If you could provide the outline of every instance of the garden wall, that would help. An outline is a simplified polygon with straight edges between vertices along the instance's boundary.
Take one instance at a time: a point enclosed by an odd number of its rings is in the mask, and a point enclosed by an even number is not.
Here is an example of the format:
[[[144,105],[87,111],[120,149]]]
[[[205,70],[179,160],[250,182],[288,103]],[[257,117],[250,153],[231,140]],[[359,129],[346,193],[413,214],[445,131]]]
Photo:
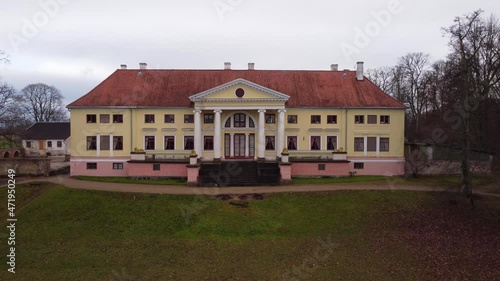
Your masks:
[[[16,172],[16,176],[38,176],[42,175],[45,176],[49,176],[50,168],[50,159],[44,158],[11,158],[9,159],[0,159],[0,176],[4,177],[9,169],[14,169]]]

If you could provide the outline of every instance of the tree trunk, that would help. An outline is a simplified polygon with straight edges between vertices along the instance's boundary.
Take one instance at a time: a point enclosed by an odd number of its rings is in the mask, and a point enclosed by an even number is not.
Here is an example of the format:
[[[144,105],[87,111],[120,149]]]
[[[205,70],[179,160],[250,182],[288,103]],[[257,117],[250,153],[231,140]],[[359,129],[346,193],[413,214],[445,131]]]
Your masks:
[[[470,154],[471,146],[470,123],[470,113],[467,111],[463,119],[463,129],[464,137],[463,142],[464,140],[462,151],[461,151],[462,189],[465,196],[470,199],[471,206],[474,207],[474,203],[472,193],[472,182],[470,170]]]

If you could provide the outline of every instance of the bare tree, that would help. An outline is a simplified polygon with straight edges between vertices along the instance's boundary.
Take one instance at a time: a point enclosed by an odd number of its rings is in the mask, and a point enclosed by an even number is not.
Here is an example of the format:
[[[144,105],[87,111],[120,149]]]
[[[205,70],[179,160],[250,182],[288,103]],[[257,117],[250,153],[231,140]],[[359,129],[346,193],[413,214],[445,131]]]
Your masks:
[[[63,105],[63,97],[58,89],[53,86],[51,86],[41,83],[36,84],[30,84],[21,90],[21,106],[32,120],[36,122],[45,121],[61,121],[66,119],[66,110]]]
[[[369,69],[366,74],[367,74],[368,79],[370,80],[386,93],[389,94],[393,95],[393,86],[394,72],[393,67],[385,66],[383,67],[373,69]]]
[[[422,114],[426,111],[428,102],[426,94],[426,87],[425,74],[429,66],[429,55],[421,53],[409,53],[399,59],[397,66],[401,76],[400,78],[402,90],[403,100],[409,109],[410,121],[414,122],[417,135],[420,131],[420,123]]]
[[[450,45],[452,52],[448,58],[456,65],[455,78],[457,86],[456,88],[456,108],[460,115],[461,143],[462,150],[461,157],[462,188],[465,195],[470,198],[473,205],[472,192],[472,187],[470,165],[470,154],[472,147],[472,129],[474,116],[478,116],[477,110],[483,102],[493,95],[500,80],[500,26],[497,20],[492,17],[485,19],[481,18],[482,11],[479,10],[465,16],[455,18],[455,24],[445,30],[450,37]]]
[[[14,88],[6,83],[2,82],[0,82],[0,120],[1,122],[5,122],[5,118],[6,120],[10,114],[16,98],[16,92]]]
[[[10,62],[9,57],[4,51],[0,50],[0,62],[6,63]]]

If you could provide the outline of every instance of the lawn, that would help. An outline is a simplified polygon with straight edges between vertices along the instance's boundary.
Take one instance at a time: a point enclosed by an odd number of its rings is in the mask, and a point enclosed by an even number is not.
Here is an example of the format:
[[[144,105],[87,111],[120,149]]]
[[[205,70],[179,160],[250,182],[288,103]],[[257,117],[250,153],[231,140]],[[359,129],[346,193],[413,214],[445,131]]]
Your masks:
[[[449,194],[399,191],[349,191],[326,193],[280,194],[265,195],[263,200],[251,200],[248,208],[242,208],[208,196],[189,196],[118,193],[71,189],[53,185],[38,186],[18,186],[17,269],[15,276],[7,272],[5,247],[0,247],[0,280],[255,280],[498,280],[500,276],[500,200],[491,198],[477,199],[475,210]],[[6,198],[6,188],[0,188],[0,198]],[[6,214],[5,205],[0,204],[0,213]],[[5,216],[0,225],[5,230]],[[6,245],[4,232],[1,244]]]
[[[381,181],[385,181],[388,177],[380,176],[355,176],[351,177],[323,177],[301,178],[293,178],[292,181],[293,184],[324,184],[345,183],[358,183],[362,182]]]
[[[147,184],[170,185],[185,185],[187,181],[184,179],[136,179],[125,177],[105,177],[85,176],[77,176],[74,178],[81,180],[96,181],[100,182],[121,183]]]
[[[408,185],[436,186],[443,187],[448,187],[459,186],[461,181],[461,176],[420,176],[415,178],[411,177],[406,177],[396,176],[392,177],[378,176],[355,176],[351,177],[323,177],[301,178],[292,178],[292,184],[333,184],[340,183],[344,184],[349,183],[385,184]],[[473,185],[477,186],[491,184],[493,181],[493,177],[489,176],[478,176],[472,178]]]

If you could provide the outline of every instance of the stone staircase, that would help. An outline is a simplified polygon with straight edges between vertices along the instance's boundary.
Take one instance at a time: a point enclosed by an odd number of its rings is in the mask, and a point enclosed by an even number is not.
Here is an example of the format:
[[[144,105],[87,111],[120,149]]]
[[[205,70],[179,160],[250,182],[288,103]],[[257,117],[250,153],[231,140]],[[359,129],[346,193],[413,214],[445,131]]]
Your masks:
[[[280,172],[278,163],[272,162],[259,163],[255,161],[226,161],[219,163],[202,163],[200,169],[198,179],[198,186],[245,186],[278,185],[280,181]]]

